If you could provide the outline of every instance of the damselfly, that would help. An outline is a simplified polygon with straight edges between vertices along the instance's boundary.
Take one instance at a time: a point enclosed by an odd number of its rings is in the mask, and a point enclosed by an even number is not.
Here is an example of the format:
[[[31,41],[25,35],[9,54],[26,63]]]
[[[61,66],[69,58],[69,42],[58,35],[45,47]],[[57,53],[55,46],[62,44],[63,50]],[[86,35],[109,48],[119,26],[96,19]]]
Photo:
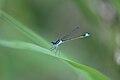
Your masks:
[[[55,51],[55,54],[58,50],[59,52],[59,45],[62,43],[73,40],[81,38],[84,38],[90,36],[90,34],[88,33],[86,33],[80,36],[76,36],[76,35],[79,31],[80,30],[79,27],[77,27],[70,32],[65,35],[59,39],[55,41],[51,42],[52,46],[51,51]]]

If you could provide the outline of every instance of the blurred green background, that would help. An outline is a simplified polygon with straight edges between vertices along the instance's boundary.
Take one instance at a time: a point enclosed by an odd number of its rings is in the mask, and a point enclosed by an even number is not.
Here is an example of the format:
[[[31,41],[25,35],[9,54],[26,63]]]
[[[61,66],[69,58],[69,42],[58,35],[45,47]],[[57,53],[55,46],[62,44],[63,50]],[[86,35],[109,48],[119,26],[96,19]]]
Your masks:
[[[91,36],[87,38],[75,40],[73,41],[67,42],[64,44],[60,45],[60,52],[62,52],[66,54],[61,54],[77,62],[88,66],[96,69],[101,72],[105,75],[111,78],[111,80],[120,80],[120,29],[119,25],[120,11],[119,6],[120,8],[120,1],[118,0],[0,0],[0,9],[4,11],[11,16],[25,25],[29,27],[28,28],[32,30],[49,42],[54,41],[63,35],[67,32],[68,32],[76,26],[80,27],[81,34],[86,32],[90,32]],[[57,60],[49,56],[35,52],[24,50],[12,49],[1,46],[0,47],[0,80],[86,80],[84,76],[76,74],[68,65],[59,60]],[[16,26],[14,23],[5,21],[1,17],[0,19],[0,39],[5,40],[19,40],[33,43],[37,44],[30,39],[22,33],[13,27],[11,26]],[[43,45],[39,45],[49,49],[51,47],[47,47]]]

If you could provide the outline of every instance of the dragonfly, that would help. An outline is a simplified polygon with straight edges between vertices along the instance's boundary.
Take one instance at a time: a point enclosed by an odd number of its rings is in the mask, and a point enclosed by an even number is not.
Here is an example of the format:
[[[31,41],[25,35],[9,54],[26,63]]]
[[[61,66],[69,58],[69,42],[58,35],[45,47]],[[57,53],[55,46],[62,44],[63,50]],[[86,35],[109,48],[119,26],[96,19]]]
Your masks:
[[[71,31],[62,37],[60,38],[55,41],[51,42],[52,46],[51,51],[54,51],[56,54],[59,50],[59,45],[65,42],[74,40],[87,37],[90,36],[90,33],[87,33],[87,32],[81,35],[76,37],[76,33],[77,35],[80,29],[81,28],[77,27],[75,28]]]

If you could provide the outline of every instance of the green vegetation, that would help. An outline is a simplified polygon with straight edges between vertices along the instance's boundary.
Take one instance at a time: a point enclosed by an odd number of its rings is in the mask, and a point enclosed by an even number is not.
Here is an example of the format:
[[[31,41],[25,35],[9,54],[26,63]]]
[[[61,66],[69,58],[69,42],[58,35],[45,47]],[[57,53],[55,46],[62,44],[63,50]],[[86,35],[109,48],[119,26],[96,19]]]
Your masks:
[[[34,0],[29,1],[29,0],[23,1],[25,0],[13,0],[9,1],[9,0],[3,1],[5,0],[0,0],[0,57],[0,80],[57,80],[120,80],[119,73],[119,60],[117,63],[117,59],[115,55],[119,53],[119,29],[120,31],[119,24],[119,12],[120,14],[119,5],[119,0],[102,1],[88,0],[65,1],[63,0]],[[64,34],[68,29],[68,31],[76,25],[79,25],[81,29],[81,33],[89,32],[93,35],[89,38],[73,41],[74,44],[70,43],[66,43],[62,50],[60,48],[60,55],[55,55],[52,51],[48,50],[51,48],[50,41],[56,39],[54,38],[60,37],[58,33],[60,32],[60,35],[64,35]]]

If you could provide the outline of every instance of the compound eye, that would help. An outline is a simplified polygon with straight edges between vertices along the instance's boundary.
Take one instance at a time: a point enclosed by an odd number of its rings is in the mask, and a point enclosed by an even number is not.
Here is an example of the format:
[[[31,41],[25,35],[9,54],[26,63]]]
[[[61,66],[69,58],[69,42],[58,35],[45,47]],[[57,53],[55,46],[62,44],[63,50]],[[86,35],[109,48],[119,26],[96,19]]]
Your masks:
[[[91,35],[89,33],[85,33],[84,36],[86,37]]]
[[[53,43],[55,42],[50,42]]]
[[[54,42],[51,42],[52,45],[54,45]]]

